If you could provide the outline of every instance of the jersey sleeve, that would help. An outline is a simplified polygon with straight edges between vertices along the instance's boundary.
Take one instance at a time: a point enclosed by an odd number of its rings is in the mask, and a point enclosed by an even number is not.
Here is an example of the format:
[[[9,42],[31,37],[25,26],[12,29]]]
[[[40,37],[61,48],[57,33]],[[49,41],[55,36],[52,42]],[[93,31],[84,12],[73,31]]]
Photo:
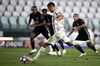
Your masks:
[[[32,12],[29,17],[31,20],[33,17]]]
[[[80,25],[85,24],[84,20],[80,19]]]

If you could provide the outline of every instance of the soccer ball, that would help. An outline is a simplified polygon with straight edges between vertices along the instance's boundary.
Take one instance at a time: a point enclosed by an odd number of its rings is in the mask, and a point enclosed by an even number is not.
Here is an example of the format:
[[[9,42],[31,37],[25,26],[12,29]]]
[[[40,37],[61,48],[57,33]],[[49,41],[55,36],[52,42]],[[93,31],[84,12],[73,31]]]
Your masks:
[[[24,56],[20,57],[20,62],[23,63],[28,63],[29,60],[28,60],[27,56]]]

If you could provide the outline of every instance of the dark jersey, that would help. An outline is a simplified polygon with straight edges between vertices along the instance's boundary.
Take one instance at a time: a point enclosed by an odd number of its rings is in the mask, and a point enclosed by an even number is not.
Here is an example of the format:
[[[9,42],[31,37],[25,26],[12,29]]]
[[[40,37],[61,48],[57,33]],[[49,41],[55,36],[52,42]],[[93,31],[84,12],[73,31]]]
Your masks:
[[[44,20],[45,22],[46,20],[46,23],[49,28],[49,30],[51,34],[51,37],[54,33],[54,32],[52,24],[52,16],[48,14],[46,15],[42,15]]]
[[[31,13],[30,15],[30,19],[34,19],[33,20],[35,24],[39,24],[43,22],[43,20],[42,16],[40,12],[36,12],[38,13],[33,14],[35,13]],[[40,27],[36,27],[36,28],[43,27],[45,26],[38,26]]]
[[[76,40],[86,40],[90,39],[90,37],[89,33],[87,29],[87,27],[82,27],[84,28],[80,28],[78,31],[79,35],[77,36]],[[77,27],[83,25],[81,24],[85,24],[85,22],[81,19],[77,19],[79,20],[75,21],[74,20],[73,27]]]
[[[77,27],[83,25],[81,24],[85,24],[85,23],[82,19],[78,19],[78,20],[73,22],[73,27]],[[77,31],[80,33],[82,33],[87,32],[87,28],[85,27],[81,28]]]

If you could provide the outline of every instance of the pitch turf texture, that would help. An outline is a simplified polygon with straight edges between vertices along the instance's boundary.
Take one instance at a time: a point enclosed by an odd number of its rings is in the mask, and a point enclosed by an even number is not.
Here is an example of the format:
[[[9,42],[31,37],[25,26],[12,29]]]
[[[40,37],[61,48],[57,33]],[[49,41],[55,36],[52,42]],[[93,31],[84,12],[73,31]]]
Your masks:
[[[100,54],[97,56],[95,54],[92,50],[88,49],[83,49],[87,52],[87,56],[86,56],[82,58],[78,58],[79,54],[80,54],[77,50],[73,48],[74,49],[67,49],[67,55],[66,55],[62,57],[53,56],[47,55],[48,49],[47,50],[44,54],[41,55],[41,57],[37,62],[33,63],[28,63],[26,64],[20,63],[19,58],[20,57],[23,55],[27,54],[32,49],[26,48],[0,48],[0,66],[100,66]],[[34,53],[33,57],[35,55]],[[100,49],[99,52],[100,53]]]

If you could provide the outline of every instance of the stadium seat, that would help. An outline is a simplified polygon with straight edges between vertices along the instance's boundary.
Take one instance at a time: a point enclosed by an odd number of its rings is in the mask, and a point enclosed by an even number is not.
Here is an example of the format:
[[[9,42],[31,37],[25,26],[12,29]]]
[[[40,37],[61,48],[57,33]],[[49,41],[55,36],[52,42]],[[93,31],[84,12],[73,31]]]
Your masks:
[[[66,1],[62,0],[59,2],[59,6],[64,7],[66,7]]]
[[[72,1],[68,1],[67,3],[69,7],[73,7],[74,6],[74,2]]]
[[[18,5],[23,6],[25,6],[26,2],[25,4],[26,1],[24,0],[18,0]]]
[[[70,27],[71,28],[74,20],[72,19],[74,18],[68,18],[68,23]]]
[[[65,7],[65,12],[71,14],[72,13],[72,9],[69,7]]]
[[[99,7],[98,6],[98,2],[94,1],[92,1],[91,6],[95,8]]]
[[[17,5],[16,7],[15,5],[15,10],[20,13],[24,10],[23,9],[21,5]]]
[[[5,29],[9,29],[9,25],[8,18],[4,16],[2,16],[1,19],[2,28]]]
[[[96,13],[95,15],[95,19],[96,18],[100,20],[100,13]]]
[[[63,13],[64,11],[63,7],[60,6],[56,9],[59,9],[57,10]]]
[[[5,12],[6,8],[4,5],[0,5],[0,12]]]
[[[100,7],[97,8],[97,13],[100,13]]]
[[[87,13],[87,18],[89,19],[93,19],[94,17],[95,16],[91,13]]]
[[[83,13],[79,13],[80,18],[85,19],[86,17],[87,16]]]
[[[65,12],[64,15],[66,21],[69,17],[70,19],[70,14]]]
[[[81,8],[82,6],[82,2],[80,1],[76,1],[75,4],[75,6]]]
[[[29,7],[33,6],[33,0],[27,0],[27,2],[26,2],[28,6],[31,6]]]
[[[93,19],[93,24],[95,28],[96,29],[100,30],[100,26],[99,19],[95,19],[97,18]]]
[[[42,1],[38,0],[36,0],[35,3],[36,6],[38,7],[42,6]]]
[[[96,9],[94,7],[90,7],[89,10],[89,11],[91,14],[95,14],[96,13]]]
[[[21,13],[21,16],[26,18],[30,15],[28,13],[24,11],[24,12]]]
[[[9,0],[2,0],[1,2],[3,3],[1,4],[7,6],[9,4]]]
[[[48,1],[46,0],[43,1],[43,6],[47,6],[47,5],[49,2],[49,0]]]
[[[83,4],[84,7],[89,8],[90,6],[90,2],[88,1],[84,1]]]
[[[12,12],[14,11],[14,7],[12,5],[8,5],[7,7],[7,11]]]
[[[17,0],[10,0],[10,5],[15,6],[17,5]]]
[[[26,29],[26,19],[23,17],[19,17],[18,20],[18,29]]]
[[[7,11],[5,11],[4,14],[4,16],[9,17],[11,17],[11,12]]]
[[[17,29],[17,18],[12,16],[13,17],[9,17],[9,21],[11,26],[11,29]]]
[[[82,13],[87,14],[88,13],[88,9],[86,7],[82,7],[81,10]]]
[[[14,11],[13,14],[13,16],[18,17],[20,16],[20,13],[16,11]]]
[[[2,11],[1,13],[0,11],[0,17],[4,16],[3,15]]]
[[[73,12],[80,13],[80,9],[77,7],[73,7]]]
[[[31,7],[27,5],[24,7],[24,11],[30,13],[31,11]]]

